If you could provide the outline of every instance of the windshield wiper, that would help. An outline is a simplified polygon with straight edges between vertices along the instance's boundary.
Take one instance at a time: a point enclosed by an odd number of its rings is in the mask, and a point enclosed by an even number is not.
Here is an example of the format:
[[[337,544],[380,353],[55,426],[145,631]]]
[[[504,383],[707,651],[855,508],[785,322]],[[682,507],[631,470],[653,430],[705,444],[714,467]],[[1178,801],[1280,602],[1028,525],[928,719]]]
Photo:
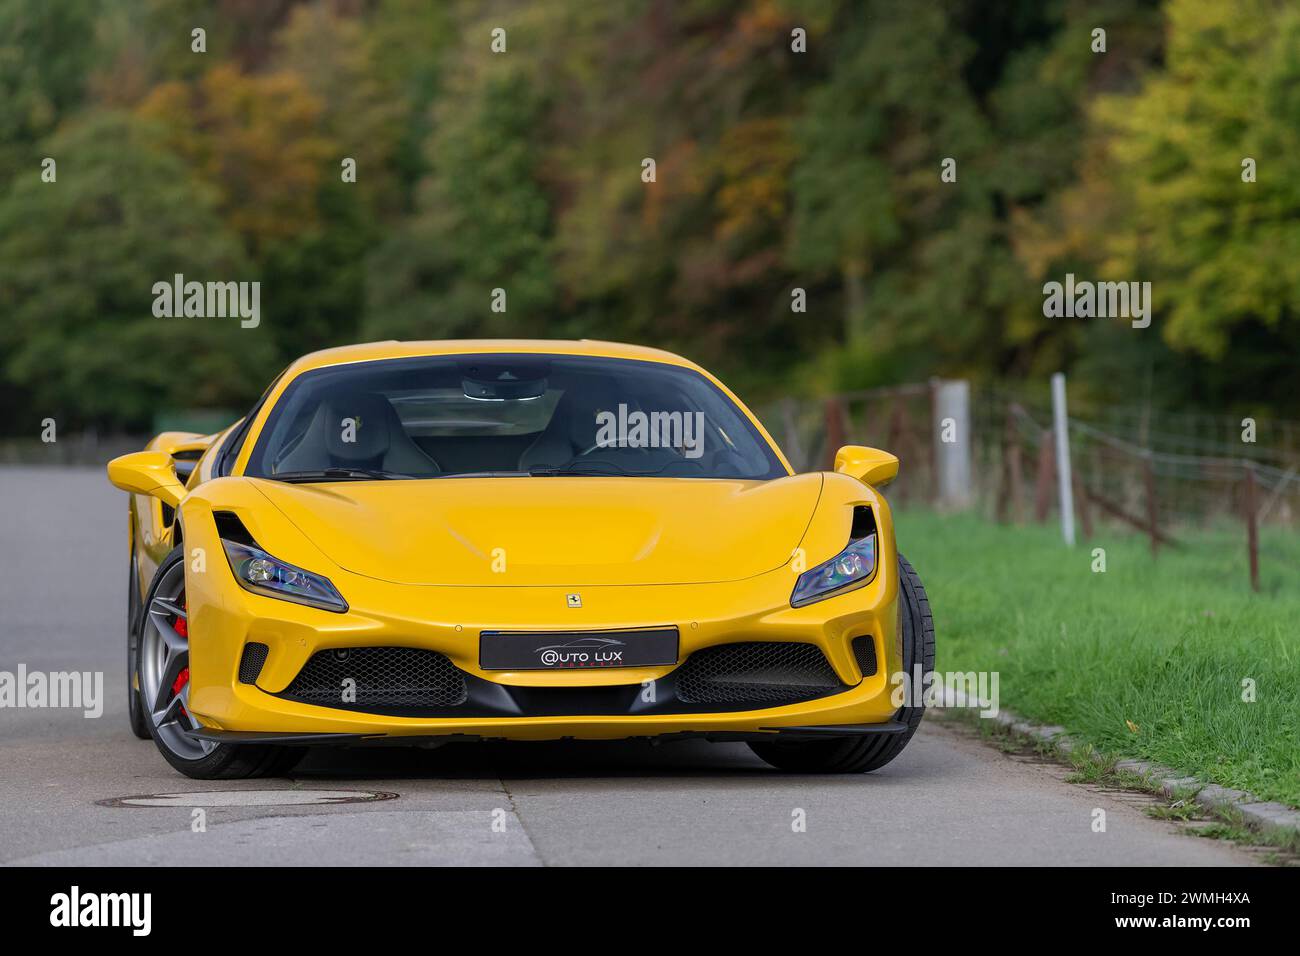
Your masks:
[[[474,478],[521,477],[526,477],[529,473],[524,471],[498,470],[490,471],[464,472],[445,473],[435,476],[439,478]]]
[[[583,469],[572,464],[561,467],[541,466],[533,467],[528,470],[528,475],[535,477],[573,476],[586,477],[634,477],[635,473],[629,472],[619,466],[608,463],[602,462],[600,466],[615,469],[611,471],[599,470],[589,465]]]
[[[319,470],[310,470],[279,473],[265,477],[293,483],[301,483],[317,481],[357,480],[413,479],[415,476],[375,469],[365,469],[342,467],[333,467]]]

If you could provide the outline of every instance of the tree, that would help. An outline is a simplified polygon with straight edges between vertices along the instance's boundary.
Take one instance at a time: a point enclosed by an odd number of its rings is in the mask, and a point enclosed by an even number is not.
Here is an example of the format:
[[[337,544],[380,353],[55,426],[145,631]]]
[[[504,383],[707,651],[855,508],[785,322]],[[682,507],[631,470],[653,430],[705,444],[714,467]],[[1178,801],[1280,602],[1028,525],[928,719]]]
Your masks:
[[[1300,313],[1300,236],[1294,226],[1300,202],[1300,10],[1265,0],[1229,5],[1206,0],[1171,0],[1168,6],[1169,38],[1164,70],[1150,76],[1138,95],[1106,98],[1098,105],[1097,117],[1108,133],[1108,172],[1117,177],[1133,231],[1106,244],[1114,269],[1151,280],[1166,340],[1176,349],[1196,352],[1217,360],[1229,355],[1235,330],[1254,323],[1274,330]],[[1257,163],[1257,182],[1243,182],[1243,159]]]
[[[145,430],[159,407],[220,407],[247,402],[265,386],[275,361],[265,327],[243,329],[237,318],[160,318],[153,316],[153,285],[179,274],[196,281],[254,280],[237,238],[225,228],[215,211],[216,196],[158,145],[158,131],[125,114],[105,113],[66,128],[41,146],[62,157],[57,185],[21,177],[0,201],[0,310],[7,318],[0,331],[4,376],[28,397],[18,415],[32,418],[55,417],[61,425],[95,423]]]
[[[447,110],[427,146],[431,172],[421,186],[417,212],[410,224],[375,254],[369,269],[371,294],[366,330],[369,335],[427,337],[459,335],[541,334],[555,299],[556,285],[549,257],[550,205],[537,179],[539,156],[534,140],[543,102],[524,74],[515,71],[485,78],[480,87],[455,100],[456,108]],[[491,310],[491,291],[498,288],[506,291],[506,312]]]
[[[281,71],[267,74],[245,74],[232,63],[219,63],[204,73],[196,85],[171,80],[156,87],[139,107],[140,116],[156,121],[166,132],[166,144],[217,191],[221,212],[253,251],[273,241],[314,229],[317,224],[317,191],[328,171],[336,176],[342,153],[320,129],[322,106],[297,73]]]
[[[337,180],[340,161],[345,156],[357,162],[357,176],[352,191],[360,193],[369,208],[386,214],[399,210],[405,197],[403,184],[394,167],[410,109],[403,90],[391,75],[375,69],[375,58],[388,53],[375,49],[363,21],[318,5],[297,7],[277,39],[281,50],[276,66],[302,78],[306,88],[322,106],[320,118],[339,147],[333,179]]]
[[[876,315],[887,311],[868,308],[869,281],[913,230],[935,226],[949,202],[939,183],[940,162],[946,157],[967,158],[978,154],[986,132],[960,75],[970,51],[940,6],[844,3],[829,30],[818,42],[830,47],[829,76],[808,95],[807,108],[795,131],[800,150],[791,178],[794,203],[788,250],[791,265],[801,270],[839,275],[843,297],[845,341],[856,347],[868,333],[881,334]],[[963,191],[949,190],[955,199]]]
[[[1073,175],[1020,224],[1017,251],[1038,283],[1071,271],[1105,279],[1150,282],[1154,308],[1151,329],[1058,327],[1054,336],[1081,373],[1074,378],[1104,399],[1132,401],[1135,392],[1169,408],[1195,405],[1249,409],[1287,406],[1296,350],[1300,347],[1300,266],[1296,266],[1300,243],[1290,223],[1300,209],[1300,100],[1295,93],[1300,67],[1293,50],[1300,39],[1300,11],[1264,0],[1231,7],[1204,0],[1171,0],[1165,7],[1165,54],[1152,60],[1132,88],[1106,93],[1090,104]],[[1243,159],[1255,161],[1257,182],[1243,182]]]
[[[84,92],[87,74],[95,64],[94,19],[96,4],[83,0],[69,0],[59,3],[32,3],[25,0],[0,0],[0,184],[22,171],[34,177],[39,175],[37,142],[53,130],[59,121],[79,104]]]

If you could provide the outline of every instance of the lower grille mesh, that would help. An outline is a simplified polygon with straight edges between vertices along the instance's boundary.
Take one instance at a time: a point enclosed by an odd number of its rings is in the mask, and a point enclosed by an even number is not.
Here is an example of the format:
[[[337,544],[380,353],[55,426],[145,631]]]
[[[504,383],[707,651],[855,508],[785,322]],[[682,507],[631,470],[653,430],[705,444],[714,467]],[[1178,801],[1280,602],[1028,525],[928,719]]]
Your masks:
[[[877,662],[874,638],[868,634],[854,638],[852,642],[853,654],[863,676],[868,677],[874,675],[877,669]]]
[[[421,711],[460,706],[469,696],[463,674],[445,655],[433,651],[400,647],[364,647],[319,651],[313,655],[281,696],[291,700],[342,709],[378,712],[392,710]],[[355,699],[349,699],[352,687],[344,682],[355,681]]]
[[[787,642],[746,642],[722,645],[695,651],[674,673],[679,700],[691,703],[762,704],[773,705],[809,700],[842,690],[842,685],[821,650],[814,644]]]
[[[238,675],[239,682],[247,684],[255,684],[266,661],[269,650],[268,645],[257,642],[251,642],[245,645],[242,655]]]

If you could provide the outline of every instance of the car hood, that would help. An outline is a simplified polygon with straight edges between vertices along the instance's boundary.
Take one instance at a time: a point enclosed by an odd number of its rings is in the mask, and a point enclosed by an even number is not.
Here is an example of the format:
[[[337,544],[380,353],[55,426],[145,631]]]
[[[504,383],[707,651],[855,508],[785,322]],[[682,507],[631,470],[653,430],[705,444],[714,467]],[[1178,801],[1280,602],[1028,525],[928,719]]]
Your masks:
[[[417,585],[512,586],[650,585],[738,580],[775,569],[786,563],[806,530],[820,495],[822,476],[810,474],[765,481],[614,477],[541,477],[358,481],[299,484],[251,478],[256,487],[333,562],[350,572],[392,582]]]

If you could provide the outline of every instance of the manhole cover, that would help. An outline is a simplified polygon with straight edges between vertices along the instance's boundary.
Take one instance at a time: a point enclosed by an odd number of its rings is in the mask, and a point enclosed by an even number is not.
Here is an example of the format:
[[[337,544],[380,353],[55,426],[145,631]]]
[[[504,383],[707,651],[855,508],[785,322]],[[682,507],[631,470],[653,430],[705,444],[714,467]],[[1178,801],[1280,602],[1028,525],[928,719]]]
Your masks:
[[[398,799],[399,793],[383,791],[322,789],[251,789],[247,790],[218,790],[136,795],[98,800],[95,804],[112,807],[142,807],[163,808],[186,807],[256,807],[279,806],[322,805],[373,802]]]

